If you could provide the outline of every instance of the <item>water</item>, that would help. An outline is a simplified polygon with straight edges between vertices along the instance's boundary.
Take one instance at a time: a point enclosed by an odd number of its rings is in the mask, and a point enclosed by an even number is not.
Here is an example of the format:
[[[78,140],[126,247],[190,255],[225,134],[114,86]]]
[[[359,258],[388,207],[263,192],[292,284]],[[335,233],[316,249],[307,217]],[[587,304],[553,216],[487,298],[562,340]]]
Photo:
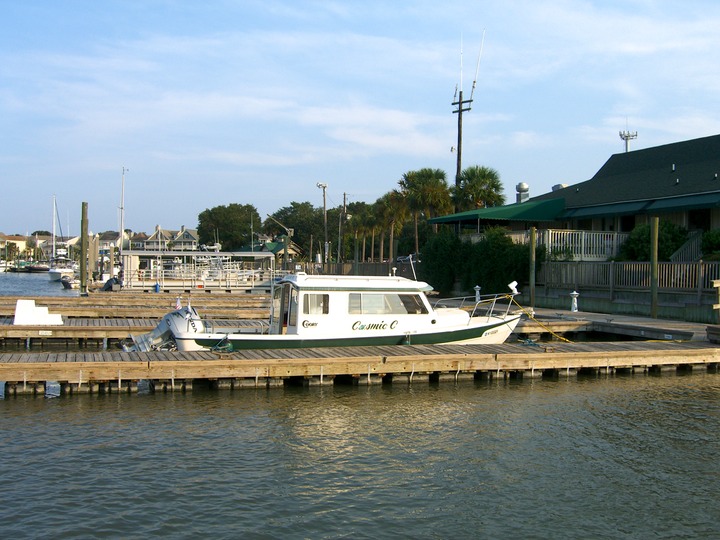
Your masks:
[[[73,297],[79,295],[79,290],[66,290],[60,282],[50,282],[47,272],[30,273],[0,272],[0,296],[64,296]]]
[[[628,377],[479,383],[227,391],[180,394],[73,396],[51,399],[20,397],[0,401],[0,533],[7,538],[117,538],[159,536],[178,538],[538,538],[720,538],[720,374]]]

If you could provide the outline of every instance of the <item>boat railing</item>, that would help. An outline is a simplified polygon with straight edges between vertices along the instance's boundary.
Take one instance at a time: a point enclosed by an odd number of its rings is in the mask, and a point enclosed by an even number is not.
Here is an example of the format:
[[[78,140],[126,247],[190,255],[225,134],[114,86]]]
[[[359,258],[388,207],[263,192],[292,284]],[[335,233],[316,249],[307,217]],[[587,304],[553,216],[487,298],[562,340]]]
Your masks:
[[[503,294],[499,293],[495,294],[457,297],[438,299],[433,306],[433,309],[447,307],[451,307],[461,309],[470,313],[470,317],[497,317],[503,319],[509,315],[513,302],[514,293]],[[503,302],[507,299],[507,303]]]

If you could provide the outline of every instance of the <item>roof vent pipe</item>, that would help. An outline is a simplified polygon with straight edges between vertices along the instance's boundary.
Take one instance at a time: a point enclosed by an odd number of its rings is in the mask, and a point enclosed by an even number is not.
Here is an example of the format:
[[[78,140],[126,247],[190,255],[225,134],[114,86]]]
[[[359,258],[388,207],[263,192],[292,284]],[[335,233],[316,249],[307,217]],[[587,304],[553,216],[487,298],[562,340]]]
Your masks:
[[[676,166],[673,162],[672,167],[672,172],[675,172],[676,168]]]

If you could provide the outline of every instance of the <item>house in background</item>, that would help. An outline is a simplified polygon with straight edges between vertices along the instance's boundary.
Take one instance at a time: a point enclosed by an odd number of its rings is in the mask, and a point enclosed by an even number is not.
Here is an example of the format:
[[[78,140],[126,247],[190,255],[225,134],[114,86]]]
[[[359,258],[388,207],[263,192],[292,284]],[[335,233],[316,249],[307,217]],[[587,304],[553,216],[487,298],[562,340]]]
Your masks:
[[[590,180],[571,185],[556,185],[550,193],[529,198],[527,184],[518,184],[517,202],[506,206],[486,208],[430,219],[431,223],[453,224],[460,234],[471,240],[477,238],[487,226],[502,225],[518,241],[524,241],[530,227],[537,227],[539,243],[544,243],[550,252],[571,253],[573,260],[604,260],[617,254],[619,247],[635,226],[648,222],[650,216],[657,216],[688,229],[690,238],[676,260],[694,260],[700,257],[701,232],[720,227],[720,135],[706,137],[613,155]]]

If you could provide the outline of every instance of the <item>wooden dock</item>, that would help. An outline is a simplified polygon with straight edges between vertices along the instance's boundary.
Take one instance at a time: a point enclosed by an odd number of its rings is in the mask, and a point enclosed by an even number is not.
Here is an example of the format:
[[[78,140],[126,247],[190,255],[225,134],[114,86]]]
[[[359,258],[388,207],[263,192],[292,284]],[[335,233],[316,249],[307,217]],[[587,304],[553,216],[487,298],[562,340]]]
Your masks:
[[[146,387],[159,391],[186,391],[197,385],[214,388],[268,388],[292,384],[315,385],[340,384],[421,383],[502,378],[550,377],[687,370],[718,370],[720,346],[707,338],[720,333],[703,324],[600,314],[538,310],[536,318],[522,320],[506,345],[451,345],[330,348],[238,351],[231,353],[158,351],[143,353],[125,353],[115,343],[131,334],[146,333],[155,327],[160,317],[175,306],[175,294],[99,293],[86,298],[36,298],[37,305],[47,306],[51,313],[63,313],[63,326],[15,326],[9,311],[17,299],[0,296],[0,383],[1,395],[44,394],[49,385],[65,393],[133,392]],[[240,294],[193,296],[190,301],[203,313],[228,320],[256,313],[267,316],[269,296]],[[562,342],[562,335],[574,338],[596,331],[645,341]],[[53,349],[34,352],[36,347]],[[66,351],[55,352],[65,344]]]
[[[31,326],[13,325],[12,317],[0,316],[0,350],[24,348],[30,350],[47,346],[71,348],[88,347],[104,349],[117,347],[118,342],[133,334],[143,334],[155,328],[161,316],[139,318],[123,317],[119,313],[117,317],[89,317],[63,316],[64,324],[60,326]],[[706,325],[625,317],[617,320],[608,320],[606,316],[591,314],[596,318],[561,316],[541,317],[534,320],[526,319],[521,321],[510,340],[532,340],[547,339],[552,336],[574,336],[595,332],[617,335],[619,340],[625,338],[669,340],[704,340],[706,336]],[[207,317],[216,320],[221,324],[234,318],[226,309]],[[254,318],[242,316],[236,318]],[[165,309],[163,315],[170,310]]]
[[[43,394],[49,383],[60,388],[62,394],[136,392],[140,387],[158,391],[188,391],[195,385],[213,388],[262,388],[281,387],[287,384],[326,385],[341,383],[367,385],[385,383],[411,384],[499,378],[523,378],[632,373],[655,373],[683,370],[717,371],[720,360],[720,348],[710,342],[691,341],[687,342],[631,342],[471,345],[364,347],[240,351],[231,353],[205,352],[174,352],[160,351],[144,353],[107,352],[87,353],[7,353],[0,356],[0,379],[4,395]]]

